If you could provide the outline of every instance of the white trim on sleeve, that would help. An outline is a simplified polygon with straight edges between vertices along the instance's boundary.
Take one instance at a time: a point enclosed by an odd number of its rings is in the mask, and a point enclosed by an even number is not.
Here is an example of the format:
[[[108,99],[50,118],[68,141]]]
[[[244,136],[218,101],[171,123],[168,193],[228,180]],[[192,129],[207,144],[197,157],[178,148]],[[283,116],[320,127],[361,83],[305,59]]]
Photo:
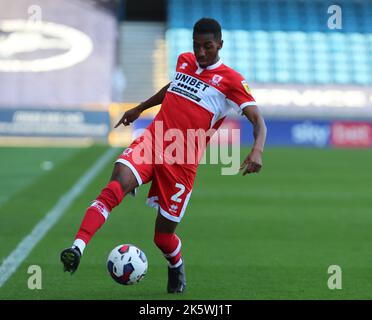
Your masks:
[[[239,105],[235,103],[235,102],[228,98],[226,98],[227,103],[231,106],[234,111],[240,115],[242,115],[242,110],[239,106]]]
[[[254,106],[258,104],[254,101],[248,101],[250,102],[245,102],[243,103],[239,106],[241,110],[247,106]]]

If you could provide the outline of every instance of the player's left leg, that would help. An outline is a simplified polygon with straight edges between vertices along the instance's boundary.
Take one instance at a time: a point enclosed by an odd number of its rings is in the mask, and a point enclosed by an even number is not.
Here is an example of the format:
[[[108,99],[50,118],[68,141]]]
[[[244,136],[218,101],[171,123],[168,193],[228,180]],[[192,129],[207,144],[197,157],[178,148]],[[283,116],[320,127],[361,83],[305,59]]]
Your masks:
[[[147,204],[157,209],[158,213],[155,226],[155,231],[154,242],[168,261],[168,285],[167,289],[169,293],[180,293],[184,292],[186,288],[185,265],[183,257],[181,255],[181,240],[175,233],[176,228],[184,216],[191,194],[196,172],[183,166],[164,163],[155,166],[150,190],[148,195]]]
[[[170,220],[161,215],[159,210],[156,221],[155,226],[155,230],[154,241],[156,245],[162,252],[164,256],[168,261],[168,280],[167,289],[168,293],[183,293],[186,288],[186,280],[184,263],[181,254],[181,242],[180,238],[176,235],[175,231],[177,227],[178,223]]]

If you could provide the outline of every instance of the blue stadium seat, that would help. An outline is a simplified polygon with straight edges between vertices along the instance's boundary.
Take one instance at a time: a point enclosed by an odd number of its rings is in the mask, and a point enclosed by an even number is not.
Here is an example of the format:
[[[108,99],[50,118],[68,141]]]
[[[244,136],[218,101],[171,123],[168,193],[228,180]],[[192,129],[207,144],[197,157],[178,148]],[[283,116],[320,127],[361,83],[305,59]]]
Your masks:
[[[181,51],[192,51],[191,36],[191,29],[194,22],[202,16],[211,16],[220,21],[223,27],[224,48],[221,52],[224,62],[240,70],[244,75],[249,69],[254,81],[266,83],[270,82],[289,83],[294,82],[307,84],[316,83],[324,84],[329,83],[372,85],[372,18],[372,0],[339,0],[338,4],[342,7],[342,30],[330,30],[327,26],[327,8],[335,2],[331,0],[316,0],[312,1],[292,0],[169,0],[168,7],[168,24],[167,39],[169,51],[170,66],[175,65],[173,61]]]
[[[332,79],[332,78],[330,73],[323,70],[322,71],[316,72],[314,75],[314,81],[317,83],[324,84],[331,83]]]
[[[355,73],[354,75],[353,73],[353,78],[356,84],[366,85],[371,83],[371,77],[366,73]]]

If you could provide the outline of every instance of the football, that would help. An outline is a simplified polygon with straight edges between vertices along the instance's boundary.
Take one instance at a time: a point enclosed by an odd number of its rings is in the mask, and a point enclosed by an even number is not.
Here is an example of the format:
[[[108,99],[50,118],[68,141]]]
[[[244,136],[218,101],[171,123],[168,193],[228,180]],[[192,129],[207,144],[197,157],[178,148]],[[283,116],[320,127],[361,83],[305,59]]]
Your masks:
[[[146,274],[148,266],[148,262],[144,252],[137,247],[131,244],[122,244],[114,248],[110,253],[108,257],[107,263],[107,267],[110,275],[117,283],[124,285],[132,285],[137,283],[143,279]]]

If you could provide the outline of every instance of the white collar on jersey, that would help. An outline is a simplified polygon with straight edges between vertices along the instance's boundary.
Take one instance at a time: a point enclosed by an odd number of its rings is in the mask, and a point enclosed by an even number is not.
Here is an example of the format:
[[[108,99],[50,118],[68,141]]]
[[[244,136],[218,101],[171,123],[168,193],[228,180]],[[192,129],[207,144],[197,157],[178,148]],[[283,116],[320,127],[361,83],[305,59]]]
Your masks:
[[[200,66],[196,60],[196,64],[198,68],[196,71],[196,74],[200,74],[201,73],[205,70],[210,70],[215,69],[222,65],[222,63],[223,63],[221,58],[219,58],[219,59],[215,64],[208,66],[205,68],[200,67]]]

